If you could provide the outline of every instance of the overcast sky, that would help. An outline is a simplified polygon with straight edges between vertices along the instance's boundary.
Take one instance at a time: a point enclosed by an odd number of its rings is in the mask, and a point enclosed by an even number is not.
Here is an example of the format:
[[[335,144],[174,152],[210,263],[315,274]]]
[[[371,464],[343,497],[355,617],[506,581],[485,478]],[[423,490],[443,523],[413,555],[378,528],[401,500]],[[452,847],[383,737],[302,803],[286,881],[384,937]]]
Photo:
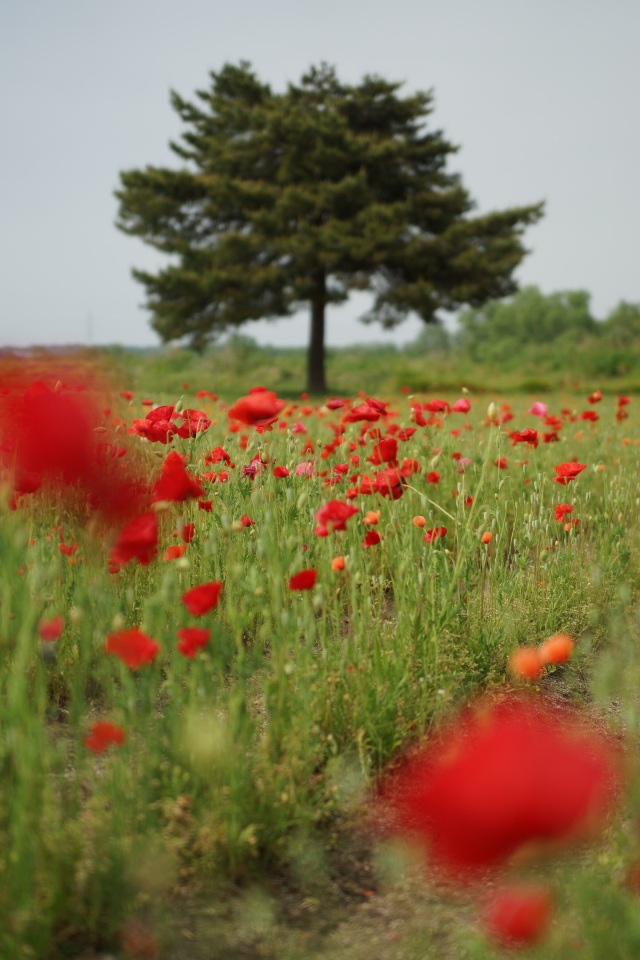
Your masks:
[[[158,343],[142,304],[145,292],[130,276],[131,266],[152,269],[163,262],[160,256],[114,228],[119,170],[151,165],[179,165],[167,145],[181,130],[168,99],[170,88],[187,97],[208,84],[208,71],[249,59],[260,78],[279,90],[321,60],[336,66],[339,78],[356,83],[366,72],[405,82],[405,91],[434,89],[436,108],[430,122],[461,148],[450,161],[482,211],[546,200],[546,217],[525,235],[530,254],[516,274],[521,284],[538,284],[545,292],[582,288],[591,291],[595,315],[602,317],[621,300],[640,302],[640,125],[637,118],[640,95],[640,0],[321,0],[108,0],[0,0],[0,345],[83,342],[141,345]],[[410,319],[392,334],[356,322],[365,305],[362,294],[328,316],[328,343],[336,345],[365,340],[412,340],[421,323]],[[304,344],[308,336],[308,318],[248,324],[242,330],[267,344]]]

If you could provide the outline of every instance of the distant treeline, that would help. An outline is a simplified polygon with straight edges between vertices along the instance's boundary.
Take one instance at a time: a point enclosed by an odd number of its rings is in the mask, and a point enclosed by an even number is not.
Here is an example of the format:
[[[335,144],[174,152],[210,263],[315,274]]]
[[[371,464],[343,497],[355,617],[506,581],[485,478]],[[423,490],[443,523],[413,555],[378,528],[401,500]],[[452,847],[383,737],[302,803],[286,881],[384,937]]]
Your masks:
[[[584,291],[559,292],[545,295],[534,286],[525,288],[511,298],[461,312],[453,331],[440,324],[426,324],[414,341],[403,347],[371,341],[371,329],[364,326],[362,344],[326,350],[330,393],[391,392],[407,387],[415,391],[456,391],[463,385],[476,392],[540,391],[558,389],[577,392],[598,387],[621,393],[640,393],[640,305],[622,302],[604,319],[595,319],[590,310],[590,294]],[[249,334],[251,323],[222,340],[211,344],[200,354],[178,344],[145,351],[116,347],[83,351],[105,361],[121,383],[141,393],[166,397],[204,388],[229,398],[261,383],[279,391],[282,396],[298,397],[305,387],[305,348],[261,347]]]
[[[450,333],[442,326],[426,327],[410,347],[411,353],[446,355],[456,353],[460,361],[499,367],[504,373],[529,368],[550,372],[563,371],[595,376],[624,377],[638,369],[640,362],[640,304],[622,302],[603,320],[596,319],[590,311],[590,294],[584,290],[559,292],[545,295],[536,286],[529,286],[507,300],[490,302],[482,307],[465,309],[458,317],[457,331]]]

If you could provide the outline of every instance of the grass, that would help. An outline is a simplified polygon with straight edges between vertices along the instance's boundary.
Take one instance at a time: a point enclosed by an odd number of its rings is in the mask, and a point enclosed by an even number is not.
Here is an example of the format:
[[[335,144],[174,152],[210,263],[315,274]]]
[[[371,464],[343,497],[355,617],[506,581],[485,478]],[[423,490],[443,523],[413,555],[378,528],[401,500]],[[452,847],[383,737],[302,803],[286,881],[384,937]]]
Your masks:
[[[166,447],[126,434],[132,418],[143,416],[141,383],[129,404],[116,395],[104,399],[100,436],[129,450],[123,459],[152,484],[172,446],[184,456],[194,476],[226,465],[204,465],[204,455],[219,444],[232,456],[228,480],[203,485],[212,512],[198,509],[197,499],[156,505],[160,528],[159,557],[147,566],[132,562],[109,574],[107,553],[117,534],[92,515],[88,523],[63,489],[26,495],[10,510],[11,476],[7,472],[0,532],[0,850],[0,956],[61,958],[103,951],[119,957],[206,957],[214,938],[222,956],[323,957],[336,950],[356,959],[378,943],[376,956],[495,957],[496,949],[465,927],[474,914],[473,898],[433,888],[367,828],[367,801],[376,779],[395,757],[481,690],[513,683],[505,670],[511,650],[562,630],[578,639],[574,660],[540,682],[557,696],[588,702],[612,728],[637,736],[638,428],[636,413],[618,423],[615,398],[604,396],[597,423],[571,419],[589,406],[583,397],[545,395],[551,413],[567,409],[557,443],[512,446],[505,430],[538,425],[525,398],[511,398],[514,420],[501,426],[486,421],[488,396],[472,396],[470,413],[439,415],[399,445],[399,459],[418,462],[399,499],[356,492],[346,531],[314,535],[317,509],[381,468],[367,462],[377,438],[370,430],[412,427],[411,396],[385,395],[395,413],[375,424],[346,424],[341,445],[322,456],[344,411],[290,402],[272,431],[230,430],[223,400],[195,399],[194,388],[211,386],[190,376],[188,402],[213,420],[207,432]],[[637,902],[622,881],[638,845],[633,819],[639,798],[631,787],[624,811],[594,854],[581,852],[538,867],[558,891],[558,918],[549,939],[532,956],[573,956],[581,939],[580,957],[635,956]],[[136,626],[160,645],[158,657],[134,671],[104,650],[105,637]],[[218,607],[196,619],[180,600],[191,586],[216,580],[224,584]],[[96,755],[84,742],[96,720],[110,721],[125,732],[125,741]],[[177,629],[195,625],[211,630],[210,640],[191,660],[177,651]],[[588,467],[566,488],[553,482],[554,465],[575,459]],[[182,558],[163,560],[166,548],[180,543],[184,523],[194,523],[195,533]],[[290,591],[288,579],[303,568],[318,570],[313,590]],[[62,615],[64,630],[53,643],[39,640],[41,623]],[[556,522],[554,504],[571,502],[578,526]],[[258,455],[268,464],[251,480],[240,469]],[[398,917],[400,940],[384,939],[392,917]],[[314,460],[313,476],[295,476],[298,463]],[[443,526],[447,535],[426,544],[425,530]],[[382,535],[378,546],[362,546],[367,529]],[[177,402],[152,384],[155,403]],[[276,479],[273,464],[288,466],[290,477]],[[363,523],[369,510],[381,512],[375,526]],[[348,463],[347,476],[333,472],[337,463]],[[344,571],[331,567],[337,556],[345,557]],[[430,470],[440,473],[439,483],[426,483]]]

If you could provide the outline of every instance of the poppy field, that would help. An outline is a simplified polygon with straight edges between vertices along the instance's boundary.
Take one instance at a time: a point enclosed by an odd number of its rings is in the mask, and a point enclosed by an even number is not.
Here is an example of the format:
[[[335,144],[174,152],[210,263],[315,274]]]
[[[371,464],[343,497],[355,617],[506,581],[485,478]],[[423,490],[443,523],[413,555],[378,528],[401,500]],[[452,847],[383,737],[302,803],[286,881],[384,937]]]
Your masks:
[[[214,382],[184,387],[182,396],[136,394],[97,368],[60,357],[2,361],[0,395],[0,957],[173,958],[228,957],[325,957],[336,924],[348,921],[354,937],[349,957],[494,958],[521,949],[530,957],[630,958],[640,955],[640,808],[638,691],[640,436],[636,397],[602,393],[507,397],[460,392],[438,397],[404,388],[397,395],[283,399],[266,384],[239,396],[217,396]],[[357,944],[361,903],[372,910],[411,875],[411,901],[430,905],[421,919],[383,932],[382,945]]]

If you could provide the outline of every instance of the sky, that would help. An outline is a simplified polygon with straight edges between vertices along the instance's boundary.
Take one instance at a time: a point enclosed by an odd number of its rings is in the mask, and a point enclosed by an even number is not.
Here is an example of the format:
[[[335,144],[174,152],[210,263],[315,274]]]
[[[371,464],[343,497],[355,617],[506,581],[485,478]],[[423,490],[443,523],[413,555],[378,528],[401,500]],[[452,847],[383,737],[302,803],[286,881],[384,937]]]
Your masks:
[[[151,345],[159,343],[144,306],[144,289],[131,278],[131,267],[153,270],[163,266],[163,257],[115,228],[119,171],[148,165],[179,167],[167,144],[182,131],[168,98],[172,88],[188,99],[209,83],[209,72],[229,62],[250,61],[259,78],[281,91],[314,64],[329,62],[346,83],[373,73],[404,84],[403,93],[432,89],[436,108],[428,123],[460,147],[448,169],[459,172],[480,213],[545,200],[546,217],[524,235],[529,254],[515,274],[520,285],[536,284],[545,292],[583,288],[591,292],[593,314],[602,318],[621,300],[639,303],[640,129],[637,116],[640,87],[640,0],[322,0],[179,0],[1,0],[0,21],[0,347],[71,343]],[[420,332],[421,320],[409,319],[392,333],[357,322],[369,299],[360,293],[328,314],[327,344],[337,346],[359,342],[408,342]],[[308,342],[308,318],[305,312],[293,318],[246,324],[241,330],[263,343],[298,346]]]

